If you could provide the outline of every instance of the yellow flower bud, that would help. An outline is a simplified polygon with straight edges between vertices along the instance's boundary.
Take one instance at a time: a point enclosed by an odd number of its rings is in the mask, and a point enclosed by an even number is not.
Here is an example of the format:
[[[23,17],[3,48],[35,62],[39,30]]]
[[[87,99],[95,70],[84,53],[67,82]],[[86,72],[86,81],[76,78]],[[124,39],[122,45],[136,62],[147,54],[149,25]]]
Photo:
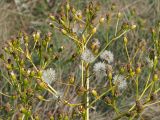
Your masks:
[[[154,74],[153,79],[153,81],[157,81],[158,79],[158,75],[156,74]]]
[[[136,74],[139,74],[141,72],[141,68],[139,67],[137,67],[136,70]]]
[[[125,36],[123,40],[125,45],[128,43],[128,40],[126,36]]]
[[[70,8],[70,6],[68,2],[66,6],[67,10],[71,9]]]
[[[121,18],[122,15],[121,12],[118,12],[117,17],[120,18]]]
[[[72,85],[74,83],[75,79],[73,74],[69,76],[69,81]]]
[[[23,113],[27,113],[27,110],[22,106],[21,105],[20,111]]]
[[[102,18],[100,18],[99,22],[102,23],[104,23],[104,19],[105,20],[102,16]]]
[[[61,31],[65,36],[67,33],[67,31],[63,29],[61,29]]]
[[[91,92],[92,93],[94,97],[98,97],[98,95],[97,91],[93,89]]]
[[[120,73],[123,74],[125,71],[124,67],[121,67],[120,69]]]
[[[52,21],[56,20],[54,19],[56,18],[52,15],[49,16]]]
[[[44,100],[44,97],[40,95],[37,95],[37,98],[40,100]]]
[[[14,80],[16,80],[16,76],[12,70],[11,74],[11,78]]]
[[[94,34],[96,33],[97,29],[95,26],[94,28],[93,28],[91,33]]]
[[[136,25],[131,25],[131,28],[132,30],[136,28]]]
[[[110,71],[108,74],[108,79],[111,80],[112,80],[112,73]]]
[[[134,70],[133,72],[131,68],[130,70],[130,75],[132,78],[135,74]]]

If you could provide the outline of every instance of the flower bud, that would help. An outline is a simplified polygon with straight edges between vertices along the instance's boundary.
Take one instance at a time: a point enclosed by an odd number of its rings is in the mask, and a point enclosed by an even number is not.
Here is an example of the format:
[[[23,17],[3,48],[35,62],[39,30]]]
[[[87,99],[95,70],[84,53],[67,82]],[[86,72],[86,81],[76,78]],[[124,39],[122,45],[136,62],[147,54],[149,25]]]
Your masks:
[[[67,31],[63,29],[61,29],[61,31],[65,36],[67,33]]]
[[[131,68],[129,72],[129,73],[132,78],[135,74],[135,73]]]
[[[82,13],[79,9],[78,11],[76,11],[75,15],[76,19],[82,19]]]
[[[39,77],[43,76],[42,75],[42,71],[40,69],[37,74],[38,74]]]
[[[26,109],[22,106],[21,105],[20,112],[21,112],[25,114],[27,113],[27,109]]]
[[[79,107],[78,105],[78,109],[80,113],[83,113],[85,109],[81,104]]]
[[[97,91],[93,89],[94,90],[91,90],[92,95],[97,98],[98,96],[98,95]]]
[[[49,16],[52,21],[55,21],[55,16],[51,15]]]
[[[108,75],[108,79],[111,80],[112,80],[112,72],[110,72],[106,75]]]
[[[93,28],[91,33],[94,34],[96,33],[97,29],[95,26],[94,28]]]
[[[40,37],[40,32],[37,32],[33,34],[33,37],[35,42],[39,41]]]
[[[8,70],[12,70],[12,65],[10,64],[6,64],[7,71]]]
[[[114,10],[116,8],[116,4],[114,2],[111,6],[111,10]]]
[[[118,19],[122,17],[122,16],[121,12],[118,12],[117,17]]]
[[[32,70],[30,73],[30,77],[33,77],[35,74],[36,73]]]
[[[14,80],[16,80],[16,76],[13,71],[9,74],[11,74],[11,78]]]
[[[40,95],[37,95],[37,98],[40,100],[44,100],[44,97]]]
[[[76,12],[75,8],[72,8],[72,9],[73,14],[77,13]]]
[[[120,67],[120,72],[122,75],[125,71],[125,68],[124,67]]]
[[[105,18],[104,20],[103,16],[101,19],[100,17],[99,23],[104,23]]]
[[[129,24],[127,23],[123,23],[122,28],[122,30],[128,30],[129,28]]]
[[[136,69],[136,74],[137,74],[141,73],[141,69],[142,68],[138,67]]]
[[[27,78],[25,78],[24,81],[24,86],[28,85],[28,83],[29,83]]]
[[[156,56],[154,56],[154,67],[155,69],[158,63],[158,57]]]
[[[72,73],[69,77],[69,81],[72,85],[75,81],[75,78],[73,74]]]
[[[111,19],[110,14],[106,14],[106,19],[108,23]]]
[[[128,40],[126,36],[125,36],[123,40],[125,45],[128,43]]]
[[[67,3],[66,8],[68,11],[70,8],[70,7],[69,3]]]
[[[131,25],[131,28],[132,30],[136,28],[136,25]]]
[[[156,74],[154,74],[153,79],[153,81],[157,81],[158,79],[158,75]]]
[[[105,102],[108,104],[112,104],[112,100],[107,96],[106,98],[105,96]]]

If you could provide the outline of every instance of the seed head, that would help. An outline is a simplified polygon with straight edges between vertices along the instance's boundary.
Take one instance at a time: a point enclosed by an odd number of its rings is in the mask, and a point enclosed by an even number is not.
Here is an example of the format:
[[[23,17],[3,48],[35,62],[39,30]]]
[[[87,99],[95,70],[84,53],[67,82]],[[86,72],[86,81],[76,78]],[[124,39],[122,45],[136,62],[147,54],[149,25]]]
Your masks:
[[[125,89],[127,87],[127,83],[125,77],[121,75],[115,75],[113,79],[113,82],[116,86],[117,84],[118,89],[121,90]]]
[[[88,63],[92,62],[94,60],[94,56],[92,52],[88,49],[84,50],[84,51],[81,56],[82,60],[83,60]]]
[[[56,75],[55,70],[54,70],[51,68],[48,69],[43,71],[42,75],[42,79],[48,84],[51,84],[54,80],[55,82]]]
[[[93,71],[95,72],[96,76],[106,76],[106,64],[102,62],[97,62],[99,63],[95,63],[95,65],[93,67]]]
[[[102,60],[106,60],[108,63],[112,63],[114,60],[114,56],[111,51],[109,51],[105,50],[100,56],[100,57]]]

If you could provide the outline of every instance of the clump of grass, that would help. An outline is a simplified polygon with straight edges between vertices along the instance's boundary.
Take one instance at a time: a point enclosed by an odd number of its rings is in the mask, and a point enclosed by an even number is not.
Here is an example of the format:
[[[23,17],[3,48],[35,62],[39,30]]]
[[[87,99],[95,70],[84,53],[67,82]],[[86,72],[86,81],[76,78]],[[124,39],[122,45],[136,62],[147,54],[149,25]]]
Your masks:
[[[144,109],[152,105],[160,102],[158,98],[159,86],[159,68],[158,64],[160,52],[160,47],[158,31],[157,29],[152,29],[152,51],[148,56],[147,51],[148,43],[144,40],[139,43],[134,54],[130,54],[128,47],[129,33],[133,33],[136,28],[136,24],[123,23],[119,22],[124,18],[121,12],[117,12],[116,16],[111,16],[108,14],[96,17],[101,6],[92,2],[89,3],[84,10],[78,10],[66,2],[66,5],[62,7],[57,15],[50,14],[50,27],[55,30],[57,34],[60,34],[69,39],[74,47],[74,54],[69,55],[66,61],[61,60],[65,48],[62,46],[55,50],[54,37],[50,32],[43,37],[39,31],[32,34],[32,36],[20,32],[18,37],[14,38],[6,44],[3,49],[5,53],[0,55],[4,67],[1,71],[1,76],[7,87],[2,89],[1,94],[3,95],[1,99],[4,105],[1,112],[3,118],[22,119],[57,119],[62,120],[77,119],[90,120],[90,114],[94,113],[98,114],[102,103],[108,110],[113,110],[116,114],[114,119],[117,120],[126,117],[130,119],[138,118]],[[116,62],[118,61],[111,48],[117,41],[121,42],[124,56],[123,62]],[[71,63],[70,70],[73,72],[64,79],[62,75],[59,79],[58,77],[60,70],[56,70],[58,65],[62,66],[67,64]],[[102,30],[107,34],[103,42],[98,39],[99,28],[102,26],[106,26],[109,27]],[[126,103],[127,108],[126,110],[122,110],[124,103],[122,100],[127,100],[126,97],[130,92],[134,92],[131,97],[133,104]],[[115,19],[116,24],[112,24],[111,19]],[[49,102],[54,108],[48,107]],[[145,60],[148,64],[144,64]],[[75,69],[78,69],[76,74]],[[114,29],[111,28],[115,25]]]

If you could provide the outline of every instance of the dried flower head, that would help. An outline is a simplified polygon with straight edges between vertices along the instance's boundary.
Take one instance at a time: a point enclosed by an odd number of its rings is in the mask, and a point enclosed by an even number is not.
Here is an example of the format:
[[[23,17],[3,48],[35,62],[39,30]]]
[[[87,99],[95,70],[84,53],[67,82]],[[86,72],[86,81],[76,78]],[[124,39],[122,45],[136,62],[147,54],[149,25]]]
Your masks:
[[[127,83],[125,77],[121,75],[115,75],[113,78],[113,83],[117,86],[119,90],[122,90],[126,88],[127,87]]]
[[[147,66],[150,68],[153,68],[154,64],[153,60],[151,60],[148,56],[146,59]]]
[[[82,12],[83,11],[80,10],[76,11],[76,12],[75,16],[80,19],[82,18]]]
[[[92,43],[92,44],[91,48],[93,49],[100,48],[100,43],[98,39],[94,39]]]
[[[82,60],[83,60],[88,63],[92,62],[94,60],[94,56],[92,52],[88,49],[84,50],[84,51],[81,56]]]
[[[100,57],[102,60],[106,60],[108,63],[112,63],[114,61],[114,57],[112,52],[110,51],[105,50],[100,56]]]
[[[93,71],[94,71],[96,75],[101,76],[106,76],[106,64],[102,62],[98,62],[94,64],[96,65],[93,66]]]
[[[42,78],[47,84],[51,84],[54,80],[55,82],[55,79],[56,75],[55,70],[54,70],[51,68],[48,69],[43,71]]]

